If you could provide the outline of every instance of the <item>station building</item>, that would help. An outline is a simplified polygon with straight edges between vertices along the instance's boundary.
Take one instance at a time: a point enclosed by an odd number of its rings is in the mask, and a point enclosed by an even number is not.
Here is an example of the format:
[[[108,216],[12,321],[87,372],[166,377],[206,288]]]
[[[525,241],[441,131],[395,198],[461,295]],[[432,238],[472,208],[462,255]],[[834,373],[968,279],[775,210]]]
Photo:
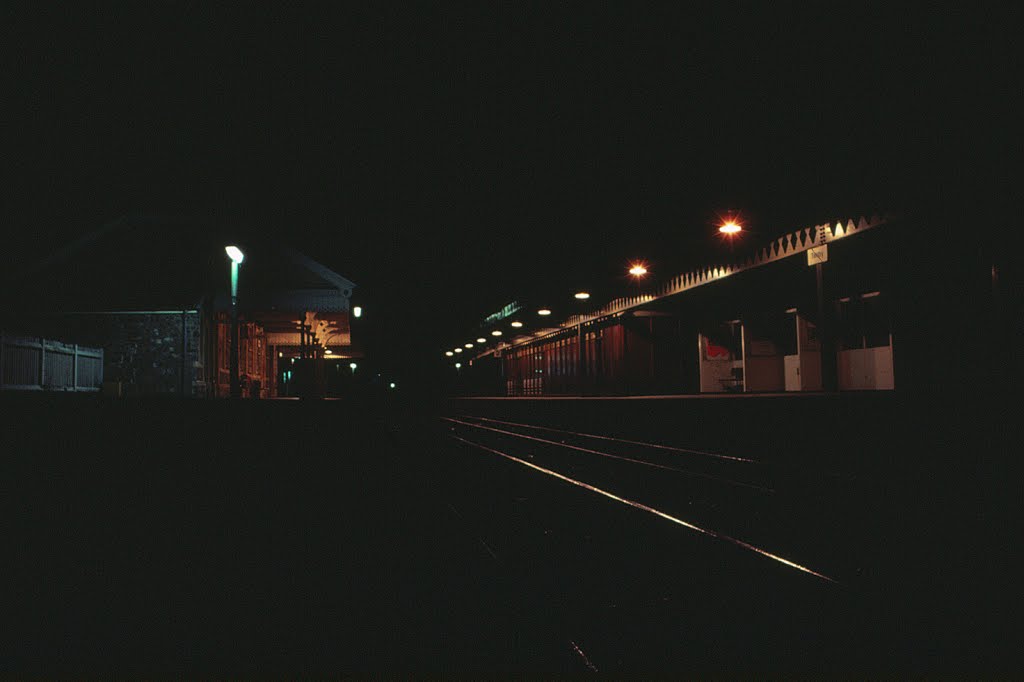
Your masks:
[[[793,231],[751,251],[737,261],[686,272],[657,283],[638,295],[616,299],[582,314],[541,316],[528,304],[512,303],[471,333],[489,342],[445,359],[459,362],[455,384],[463,394],[516,396],[777,393],[833,391],[885,391],[943,385],[959,374],[964,382],[983,370],[968,356],[985,352],[984,332],[964,335],[967,324],[984,330],[989,315],[985,276],[970,252],[940,254],[933,244],[921,247],[922,234],[895,216],[876,216],[824,224]],[[954,270],[971,271],[965,280]]]
[[[37,260],[11,277],[4,289],[5,299],[0,326],[9,338],[33,338],[96,349],[103,368],[91,380],[109,395],[170,395],[225,398],[230,392],[231,329],[230,268],[224,245],[237,242],[231,232],[210,224],[151,217],[122,218]],[[245,253],[238,284],[239,376],[245,397],[323,395],[329,374],[349,358],[364,356],[352,333],[351,302],[356,284],[296,250],[279,244],[243,239],[236,243]],[[3,377],[40,376],[39,390],[67,389],[46,382],[42,358],[24,351],[24,342],[21,350],[4,355]]]

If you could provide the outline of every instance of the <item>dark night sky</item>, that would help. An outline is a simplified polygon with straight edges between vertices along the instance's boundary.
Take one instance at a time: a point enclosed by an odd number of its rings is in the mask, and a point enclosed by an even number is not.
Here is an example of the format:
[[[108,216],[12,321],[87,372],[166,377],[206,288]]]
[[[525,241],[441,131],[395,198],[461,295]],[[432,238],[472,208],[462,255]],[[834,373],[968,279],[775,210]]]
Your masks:
[[[1017,20],[1008,9],[925,15],[893,6],[887,10],[725,10],[664,4],[478,3],[467,9],[346,4],[344,9],[212,9],[208,3],[164,4],[154,8],[102,11],[74,6],[5,11],[5,219],[14,233],[4,265],[128,213],[216,216],[256,231],[275,230],[302,250],[357,282],[386,351],[411,351],[414,362],[429,361],[473,322],[530,287],[559,292],[578,285],[613,290],[622,265],[631,257],[648,258],[666,275],[722,255],[714,235],[715,214],[731,208],[744,212],[757,240],[799,227],[888,208],[905,210],[943,196],[1010,186],[1001,156],[1018,154],[1016,58],[1009,30]]]

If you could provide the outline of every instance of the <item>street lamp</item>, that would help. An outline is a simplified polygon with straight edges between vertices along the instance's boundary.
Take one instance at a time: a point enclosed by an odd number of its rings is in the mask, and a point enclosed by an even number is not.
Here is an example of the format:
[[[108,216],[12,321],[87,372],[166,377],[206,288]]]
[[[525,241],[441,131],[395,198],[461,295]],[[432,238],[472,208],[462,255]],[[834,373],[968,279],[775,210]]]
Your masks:
[[[733,219],[729,219],[722,224],[719,228],[719,232],[725,235],[730,236],[734,235],[742,231],[742,226]]]
[[[823,262],[827,257],[827,237],[825,224],[818,226],[817,235],[817,246],[810,252],[819,251],[820,255],[815,260],[816,295],[817,301],[817,326],[821,363],[821,374],[822,390],[827,391],[836,391],[838,387],[838,381],[835,348],[829,311],[826,307],[825,298],[825,284],[823,274]]]
[[[583,327],[583,317],[582,312],[578,314],[577,335],[577,379],[579,383],[580,393],[582,395],[584,391],[584,373],[586,364],[584,340]],[[590,297],[590,293],[582,291],[574,294],[574,298],[579,301],[587,301]]]
[[[225,251],[231,262],[231,325],[230,346],[230,397],[235,398],[241,397],[241,392],[239,380],[238,318],[237,311],[237,295],[239,268],[244,259],[244,253],[235,245],[225,246]]]
[[[354,375],[355,372],[357,368],[357,363],[353,362],[352,361],[349,365],[353,375]]]
[[[640,278],[646,275],[648,271],[644,264],[640,263],[635,263],[631,265],[628,273],[636,278]]]

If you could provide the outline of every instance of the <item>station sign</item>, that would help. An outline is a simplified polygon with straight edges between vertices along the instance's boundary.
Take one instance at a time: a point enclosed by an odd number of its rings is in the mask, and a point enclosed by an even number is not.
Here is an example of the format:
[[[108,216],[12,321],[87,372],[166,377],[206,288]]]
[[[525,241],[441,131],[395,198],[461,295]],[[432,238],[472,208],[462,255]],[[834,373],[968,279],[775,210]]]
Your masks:
[[[808,266],[816,265],[827,262],[828,258],[828,244],[813,247],[808,250]]]
[[[499,321],[508,317],[514,314],[521,309],[521,305],[517,302],[512,302],[503,307],[501,310],[486,317],[484,321],[486,323],[491,323]]]

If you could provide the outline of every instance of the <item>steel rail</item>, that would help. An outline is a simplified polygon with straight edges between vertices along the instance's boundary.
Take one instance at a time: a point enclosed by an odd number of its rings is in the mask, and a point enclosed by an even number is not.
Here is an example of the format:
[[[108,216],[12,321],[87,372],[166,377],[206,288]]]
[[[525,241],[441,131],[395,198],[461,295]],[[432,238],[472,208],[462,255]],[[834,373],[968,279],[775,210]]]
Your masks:
[[[578,432],[537,425],[506,421],[470,415],[462,415],[463,419],[467,418],[512,426],[518,426],[528,428],[572,435],[595,439],[605,440],[677,452],[702,455],[714,458],[750,463],[760,463],[758,460],[697,450],[631,440],[583,432]]]
[[[642,465],[683,474],[756,490],[770,494],[775,494],[773,489],[728,478],[711,475],[633,458],[623,456],[559,442],[486,426],[448,417],[442,417],[441,419],[466,426],[508,435],[523,439],[544,443],[559,447],[597,455],[604,457]]]
[[[466,444],[498,455],[504,458],[576,486],[598,494],[623,504],[649,513],[703,535],[726,542],[827,582],[838,585],[843,584],[826,575],[749,543],[717,531],[699,526],[637,501],[622,497],[611,492],[527,461],[509,454],[470,440],[465,439],[453,434],[449,434],[451,438]]]

